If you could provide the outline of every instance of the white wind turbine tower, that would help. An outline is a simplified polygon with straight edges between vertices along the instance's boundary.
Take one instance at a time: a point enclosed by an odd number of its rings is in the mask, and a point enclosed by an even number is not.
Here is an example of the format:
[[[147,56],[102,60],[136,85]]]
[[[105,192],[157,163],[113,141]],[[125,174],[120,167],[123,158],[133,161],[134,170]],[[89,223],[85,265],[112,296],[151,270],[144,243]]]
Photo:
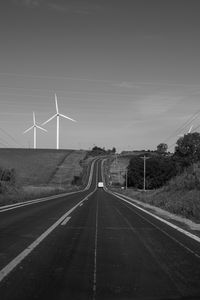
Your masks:
[[[59,113],[58,107],[58,103],[56,94],[55,93],[55,98],[56,110],[56,114],[54,115],[46,121],[43,123],[41,124],[43,125],[47,124],[50,121],[56,117],[57,121],[57,135],[56,144],[58,150],[59,148],[59,123],[60,117],[62,117],[70,120],[74,122],[75,122],[77,121],[64,115]]]
[[[33,111],[33,126],[32,126],[23,132],[26,133],[31,130],[33,129],[34,131],[34,148],[35,150],[37,145],[36,136],[36,132],[37,128],[39,129],[47,132],[47,130],[43,128],[36,124],[35,114]]]

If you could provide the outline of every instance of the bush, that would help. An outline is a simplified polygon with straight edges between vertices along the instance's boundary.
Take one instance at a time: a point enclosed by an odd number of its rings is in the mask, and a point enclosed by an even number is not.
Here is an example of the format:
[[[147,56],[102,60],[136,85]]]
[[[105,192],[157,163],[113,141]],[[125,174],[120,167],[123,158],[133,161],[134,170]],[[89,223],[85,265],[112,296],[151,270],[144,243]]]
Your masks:
[[[4,193],[8,190],[9,190],[10,187],[14,187],[16,182],[16,174],[14,169],[0,169],[0,193]]]
[[[73,185],[75,185],[80,186],[82,183],[82,178],[79,176],[77,176],[75,175],[71,183]]]
[[[177,174],[177,171],[175,163],[173,159],[169,157],[157,156],[154,156],[150,157],[146,162],[146,187],[149,189],[154,189],[158,188],[162,186],[173,177]],[[144,162],[142,158],[143,157],[136,156],[131,159],[128,168],[128,186],[136,187],[137,188],[142,189],[143,187],[144,171]]]

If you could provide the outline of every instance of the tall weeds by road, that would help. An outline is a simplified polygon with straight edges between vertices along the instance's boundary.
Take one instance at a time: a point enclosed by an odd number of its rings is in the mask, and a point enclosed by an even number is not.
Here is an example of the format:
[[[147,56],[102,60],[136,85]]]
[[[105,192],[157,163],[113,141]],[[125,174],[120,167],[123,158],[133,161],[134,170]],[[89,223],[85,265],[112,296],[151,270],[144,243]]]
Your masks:
[[[181,175],[177,176],[170,180],[168,184],[160,189],[157,190],[144,192],[137,194],[137,198],[143,201],[153,205],[158,206],[176,214],[181,215],[187,218],[200,222],[200,162],[191,166],[184,171]]]

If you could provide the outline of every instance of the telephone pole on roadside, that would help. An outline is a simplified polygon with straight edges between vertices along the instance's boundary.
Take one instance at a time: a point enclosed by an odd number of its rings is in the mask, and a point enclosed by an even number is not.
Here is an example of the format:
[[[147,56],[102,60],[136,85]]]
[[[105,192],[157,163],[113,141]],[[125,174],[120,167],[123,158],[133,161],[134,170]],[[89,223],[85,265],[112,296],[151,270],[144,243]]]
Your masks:
[[[143,187],[144,192],[146,189],[146,160],[150,158],[151,157],[146,157],[145,155],[142,157],[140,158],[143,159],[144,163],[144,172]]]

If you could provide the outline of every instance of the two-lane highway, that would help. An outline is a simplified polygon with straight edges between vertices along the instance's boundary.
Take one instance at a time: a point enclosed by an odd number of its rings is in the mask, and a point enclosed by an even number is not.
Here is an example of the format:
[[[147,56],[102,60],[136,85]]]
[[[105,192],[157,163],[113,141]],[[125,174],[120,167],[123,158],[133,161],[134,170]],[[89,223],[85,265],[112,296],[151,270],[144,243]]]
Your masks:
[[[200,299],[200,243],[196,241],[141,210],[130,203],[101,188],[96,189],[97,181],[102,181],[101,162],[95,162],[91,186],[89,190],[75,194],[1,213],[0,230],[0,257],[1,269],[6,268],[17,255],[30,248],[34,243],[35,247],[0,281],[0,300],[27,299],[147,299]],[[42,235],[45,231],[49,234]]]
[[[26,202],[14,205],[6,206],[0,208],[0,270],[3,269],[0,273],[0,280],[4,277],[5,273],[3,268],[14,258],[33,243],[39,237],[46,232],[46,237],[50,228],[54,228],[54,224],[63,218],[65,218],[65,215],[87,196],[96,189],[97,177],[97,162],[94,161],[91,166],[90,173],[88,180],[88,185],[84,191],[66,194],[65,196],[61,195],[48,197],[41,199]]]

